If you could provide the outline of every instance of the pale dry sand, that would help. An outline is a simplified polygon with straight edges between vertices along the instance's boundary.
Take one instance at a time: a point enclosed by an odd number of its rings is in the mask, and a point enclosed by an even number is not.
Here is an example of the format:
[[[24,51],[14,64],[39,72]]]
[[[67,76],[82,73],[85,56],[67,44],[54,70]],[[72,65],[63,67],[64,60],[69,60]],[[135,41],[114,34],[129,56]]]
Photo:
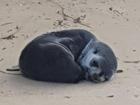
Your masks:
[[[139,49],[140,41],[140,0],[0,0],[0,66],[0,105],[125,105],[140,105],[140,62],[139,64],[140,56],[140,47]],[[39,82],[24,78],[20,75],[14,75],[6,74],[2,73],[2,71],[6,72],[6,69],[18,63],[18,58],[21,51],[26,44],[36,36],[49,31],[66,29],[70,29],[73,28],[81,28],[89,30],[93,32],[100,40],[104,41],[112,47],[115,53],[118,58],[119,65],[118,70],[123,70],[123,72],[116,74],[114,79],[110,81],[105,83],[97,84],[92,84],[94,83],[84,81],[77,84],[60,84],[43,82]]]

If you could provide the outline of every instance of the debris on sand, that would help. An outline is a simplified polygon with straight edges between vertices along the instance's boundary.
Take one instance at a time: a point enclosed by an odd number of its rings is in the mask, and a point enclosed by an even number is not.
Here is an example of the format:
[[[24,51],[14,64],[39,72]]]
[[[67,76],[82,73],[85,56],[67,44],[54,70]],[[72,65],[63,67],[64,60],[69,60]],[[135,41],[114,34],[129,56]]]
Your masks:
[[[5,37],[0,38],[1,39],[7,40],[11,40],[15,38],[16,38],[18,37],[14,35],[20,31],[20,27],[18,26],[15,27],[16,31],[15,32]]]
[[[133,96],[136,98],[138,98],[140,96],[136,94],[136,95]]]
[[[131,51],[136,52],[135,48],[134,50]]]
[[[21,73],[18,65],[16,66],[12,66],[11,68],[7,68],[6,71],[1,71],[0,69],[0,73],[13,75],[21,75]]]
[[[117,70],[116,73],[122,73],[124,71],[122,70]]]
[[[4,60],[2,57],[0,60],[0,62]]]
[[[19,71],[20,70],[18,65],[17,66],[13,66],[10,68],[5,69],[8,71]]]
[[[140,63],[140,60],[136,60],[138,61],[122,61],[125,63],[133,63],[137,64]]]
[[[15,73],[3,71],[0,71],[0,73],[12,75],[23,75],[19,72],[20,73]]]
[[[113,98],[115,96],[113,95],[110,95],[106,97],[110,98]]]
[[[5,37],[0,38],[2,39],[11,40],[17,37],[13,34],[10,35]]]
[[[72,97],[68,96],[64,96],[64,98],[70,99]]]
[[[111,11],[114,9],[111,7],[108,9]]]
[[[2,50],[5,50],[7,48],[3,47]]]
[[[0,25],[1,26],[3,26],[8,25],[14,23],[12,22],[6,22],[8,23],[4,23]]]
[[[61,15],[63,19],[63,21],[65,21],[69,19],[72,19],[73,23],[83,25],[81,26],[85,26],[91,28],[92,28],[92,27],[82,21],[81,22],[81,18],[85,18],[86,16],[86,15],[79,17],[75,18],[71,16],[70,15],[65,13],[65,8],[58,3],[53,1],[49,1],[52,3],[58,6],[61,10],[56,12],[58,13],[57,14]]]

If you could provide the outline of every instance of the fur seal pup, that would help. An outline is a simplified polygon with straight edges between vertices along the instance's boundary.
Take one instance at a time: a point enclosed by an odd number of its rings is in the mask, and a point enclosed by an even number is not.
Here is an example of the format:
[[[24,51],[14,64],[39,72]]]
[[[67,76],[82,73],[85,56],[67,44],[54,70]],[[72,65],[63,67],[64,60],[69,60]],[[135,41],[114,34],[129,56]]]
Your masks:
[[[116,58],[110,47],[101,42],[97,40],[97,38],[91,33],[85,30],[79,29],[74,29],[72,30],[65,30],[54,32],[47,33],[40,36],[39,36],[33,40],[25,47],[21,53],[19,60],[19,65],[20,69],[24,76],[28,77],[32,79],[43,81],[57,82],[72,83],[78,82],[81,80],[85,79],[90,80],[96,82],[101,82],[109,80],[113,74],[116,69],[117,65]],[[92,52],[94,52],[95,50],[96,54]]]

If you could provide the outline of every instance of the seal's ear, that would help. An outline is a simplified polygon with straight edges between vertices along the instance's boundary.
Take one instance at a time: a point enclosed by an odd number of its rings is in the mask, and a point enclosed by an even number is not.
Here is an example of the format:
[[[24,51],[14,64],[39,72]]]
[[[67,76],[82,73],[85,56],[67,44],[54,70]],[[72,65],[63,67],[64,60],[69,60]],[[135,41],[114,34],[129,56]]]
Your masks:
[[[20,66],[21,70],[25,76],[26,76],[33,79],[45,81],[59,82],[63,82],[70,83],[77,82],[80,80],[82,71],[78,64],[75,62],[70,52],[65,47],[58,43],[47,42],[49,43],[33,45],[33,47],[31,44],[26,47],[22,53],[21,57],[20,58]]]

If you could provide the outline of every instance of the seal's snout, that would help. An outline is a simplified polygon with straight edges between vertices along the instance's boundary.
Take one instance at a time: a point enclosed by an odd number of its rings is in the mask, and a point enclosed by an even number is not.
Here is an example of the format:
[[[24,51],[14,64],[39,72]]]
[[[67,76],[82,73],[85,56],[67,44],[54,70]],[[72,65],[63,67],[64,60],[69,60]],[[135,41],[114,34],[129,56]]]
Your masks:
[[[94,59],[90,62],[89,66],[90,65],[88,68],[87,73],[88,71],[88,78],[87,79],[94,82],[99,83],[100,82],[104,82],[109,80],[112,74],[112,70],[111,72],[109,67],[108,69],[106,63],[103,62],[105,61],[104,58],[98,55],[93,55],[95,56],[91,59]]]

